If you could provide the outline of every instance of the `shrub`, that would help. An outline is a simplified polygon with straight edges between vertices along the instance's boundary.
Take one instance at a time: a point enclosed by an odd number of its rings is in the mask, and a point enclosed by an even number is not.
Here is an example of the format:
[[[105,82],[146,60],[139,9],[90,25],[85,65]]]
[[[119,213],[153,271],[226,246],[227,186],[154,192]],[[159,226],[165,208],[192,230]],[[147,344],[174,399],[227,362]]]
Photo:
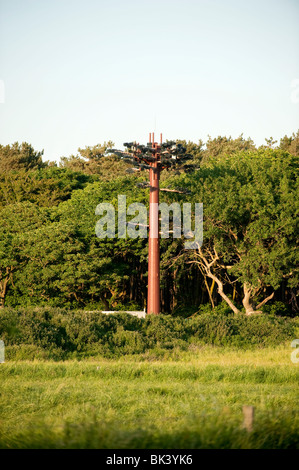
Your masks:
[[[161,355],[171,350],[185,350],[192,344],[207,344],[240,348],[274,346],[295,338],[298,333],[299,324],[298,319],[263,314],[247,317],[243,314],[235,315],[220,307],[212,312],[204,309],[197,315],[186,319],[167,315],[150,315],[143,319],[124,313],[113,315],[105,315],[100,312],[72,311],[55,308],[47,307],[43,308],[5,308],[0,313],[0,337],[7,347],[8,357],[30,359],[35,358],[60,359],[101,355],[109,358],[127,354],[140,354],[149,351],[160,351]]]
[[[206,313],[190,319],[189,328],[190,333],[195,339],[199,339],[201,342],[225,346],[227,345],[239,347],[249,347],[253,345],[264,346],[276,346],[294,337],[298,322],[294,319],[281,318],[271,315],[254,315],[248,317],[242,314],[238,315],[218,315],[214,313],[210,314]]]
[[[277,301],[275,303],[271,304],[267,304],[262,307],[263,314],[264,313],[270,315],[293,317],[297,315],[294,313],[289,309],[287,307],[283,302]]]

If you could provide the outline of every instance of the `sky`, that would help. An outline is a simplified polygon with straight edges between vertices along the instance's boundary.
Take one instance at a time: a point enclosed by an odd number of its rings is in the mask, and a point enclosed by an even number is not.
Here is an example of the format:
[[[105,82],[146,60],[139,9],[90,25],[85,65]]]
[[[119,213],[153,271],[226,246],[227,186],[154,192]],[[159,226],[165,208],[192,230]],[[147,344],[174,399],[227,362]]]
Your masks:
[[[155,132],[157,137],[163,132],[163,140],[184,139],[196,142],[220,135],[251,137],[257,145],[262,145],[270,136],[277,140],[298,130],[299,126],[299,0],[35,0],[0,0],[0,145],[6,145],[15,142],[28,142],[37,150],[44,150],[44,160],[59,161],[60,157],[76,154],[78,149],[113,141],[116,148],[123,148],[123,142],[135,141],[147,143],[149,132]]]

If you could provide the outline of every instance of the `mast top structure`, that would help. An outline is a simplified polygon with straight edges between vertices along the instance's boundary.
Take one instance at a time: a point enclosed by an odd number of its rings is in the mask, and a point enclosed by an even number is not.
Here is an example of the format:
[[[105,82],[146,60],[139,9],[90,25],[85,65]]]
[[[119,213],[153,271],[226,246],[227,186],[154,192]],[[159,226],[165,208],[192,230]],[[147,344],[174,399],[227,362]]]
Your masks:
[[[160,134],[160,143],[155,142],[155,138],[154,133],[149,133],[149,141],[146,145],[142,145],[136,142],[123,143],[125,150],[110,149],[106,152],[116,155],[126,162],[134,165],[134,167],[126,171],[129,173],[135,173],[136,171],[149,170],[151,169],[155,172],[160,172],[165,169],[168,170],[173,169],[188,172],[194,170],[194,165],[190,164],[186,164],[186,161],[191,159],[192,155],[188,154],[184,146],[174,141],[168,141],[163,143],[162,138],[162,134]]]

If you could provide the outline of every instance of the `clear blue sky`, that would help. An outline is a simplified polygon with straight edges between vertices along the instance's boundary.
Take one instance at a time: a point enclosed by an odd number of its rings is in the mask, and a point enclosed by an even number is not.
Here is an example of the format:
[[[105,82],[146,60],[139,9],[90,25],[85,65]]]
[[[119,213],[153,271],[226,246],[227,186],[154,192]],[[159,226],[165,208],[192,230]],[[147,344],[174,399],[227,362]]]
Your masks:
[[[258,146],[264,143],[264,138],[272,136],[278,139],[299,129],[299,103],[292,101],[292,82],[299,79],[299,0],[55,0],[0,0],[0,79],[5,86],[5,101],[0,104],[0,141],[2,145],[25,141],[30,143],[38,150],[45,149],[44,159],[53,160],[76,153],[78,148],[111,140],[120,148],[125,141],[136,140],[145,144],[151,131],[162,132],[165,139],[207,140],[208,136],[226,135],[251,137]]]

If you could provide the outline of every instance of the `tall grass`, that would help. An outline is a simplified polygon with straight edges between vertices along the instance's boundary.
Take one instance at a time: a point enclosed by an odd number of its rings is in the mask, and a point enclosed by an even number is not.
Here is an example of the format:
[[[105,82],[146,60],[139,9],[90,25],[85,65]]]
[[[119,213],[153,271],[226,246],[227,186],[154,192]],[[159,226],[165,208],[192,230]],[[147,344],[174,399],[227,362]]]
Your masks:
[[[295,364],[269,364],[273,349],[264,350],[267,363],[251,364],[243,364],[239,353],[222,351],[222,365],[213,363],[215,351],[211,351],[211,363],[206,352],[206,359],[202,361],[198,355],[188,362],[140,361],[131,362],[126,359],[93,361],[37,362],[6,363],[1,366],[0,420],[1,424],[0,447],[7,448],[189,448],[294,448],[299,446],[299,423],[297,411],[297,400],[299,371]],[[245,403],[256,407],[256,416],[253,433],[248,433],[242,427],[242,407]]]
[[[250,317],[234,316],[220,308],[213,313],[204,311],[200,315],[187,319],[162,315],[139,319],[126,314],[107,316],[98,312],[90,313],[82,311],[70,312],[60,309],[43,308],[39,309],[4,309],[0,313],[0,337],[6,344],[6,363],[0,365],[0,448],[96,448],[119,449],[268,448],[299,448],[298,387],[298,364],[291,363],[291,341],[298,337],[298,319],[284,318],[272,314]],[[242,405],[253,405],[256,413],[253,431],[249,433],[242,426]]]

